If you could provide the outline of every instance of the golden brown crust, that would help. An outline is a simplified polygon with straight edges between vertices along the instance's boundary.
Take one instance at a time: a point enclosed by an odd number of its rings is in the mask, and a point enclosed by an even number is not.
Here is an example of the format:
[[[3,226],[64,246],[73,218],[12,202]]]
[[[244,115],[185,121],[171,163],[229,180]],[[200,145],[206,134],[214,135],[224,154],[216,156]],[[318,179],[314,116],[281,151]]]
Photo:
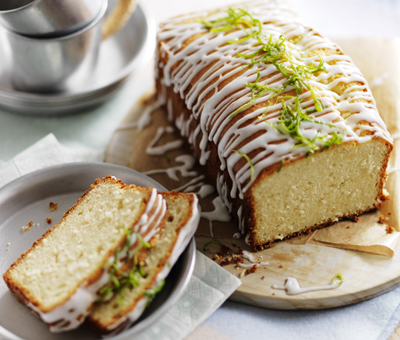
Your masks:
[[[90,187],[67,212],[63,214],[62,221],[44,233],[41,238],[34,242],[32,246],[19,257],[9,268],[3,275],[3,278],[11,292],[22,302],[27,305],[30,303],[43,312],[46,313],[63,304],[67,301],[69,297],[57,304],[48,308],[44,308],[35,298],[30,292],[13,279],[11,275],[14,268],[25,259],[25,257],[46,239],[67,217],[83,200],[95,186],[103,182],[111,182],[120,185],[120,188],[130,188],[134,187],[138,190],[148,193],[147,201],[142,203],[139,216],[132,226],[136,223],[145,210],[146,206],[151,194],[151,189],[138,187],[134,185],[126,185],[120,180],[108,175],[100,180],[100,178],[96,179],[94,183]],[[94,270],[92,274],[77,285],[77,288],[86,281],[90,284],[94,282],[100,278],[104,269],[101,267]],[[116,249],[120,247],[124,244],[126,238],[126,234],[123,239],[115,248],[109,250],[103,258],[103,264],[114,254]],[[70,294],[73,295],[76,290]]]

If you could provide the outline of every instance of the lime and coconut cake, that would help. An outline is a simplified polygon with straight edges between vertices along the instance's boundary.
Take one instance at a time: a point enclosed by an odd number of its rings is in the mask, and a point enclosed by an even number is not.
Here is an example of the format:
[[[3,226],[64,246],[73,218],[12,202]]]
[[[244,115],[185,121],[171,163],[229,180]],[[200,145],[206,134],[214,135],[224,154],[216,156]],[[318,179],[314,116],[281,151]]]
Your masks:
[[[288,238],[326,226],[346,217],[350,218],[376,208],[382,196],[388,161],[392,148],[392,140],[379,114],[367,82],[360,71],[336,44],[305,25],[279,1],[265,1],[250,2],[216,10],[179,16],[161,24],[158,36],[156,63],[156,83],[159,102],[166,105],[169,119],[173,121],[216,186],[220,195],[235,218],[246,241],[255,250],[263,250],[276,240]]]
[[[89,313],[94,302],[113,293],[103,287],[108,286],[118,272],[128,265],[145,243],[150,248],[156,244],[166,220],[166,202],[156,189],[138,187],[134,185],[127,185],[111,176],[96,180],[77,202],[64,215],[60,223],[49,230],[27,251],[15,261],[3,276],[6,283],[10,290],[19,300],[38,314],[53,332],[65,331],[78,327]]]

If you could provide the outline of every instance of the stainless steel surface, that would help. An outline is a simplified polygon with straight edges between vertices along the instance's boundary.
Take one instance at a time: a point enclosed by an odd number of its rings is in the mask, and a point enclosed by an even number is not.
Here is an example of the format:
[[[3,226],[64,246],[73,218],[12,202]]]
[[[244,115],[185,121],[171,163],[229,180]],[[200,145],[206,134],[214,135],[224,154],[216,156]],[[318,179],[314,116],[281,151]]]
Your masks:
[[[100,0],[103,6],[95,19],[89,25],[74,33],[57,38],[31,38],[1,27],[0,36],[2,43],[0,47],[3,51],[4,66],[15,89],[22,91],[41,93],[56,93],[64,91],[69,87],[84,89],[88,84],[96,66],[101,38],[101,23],[107,7],[107,0]]]
[[[0,24],[17,33],[29,36],[40,37],[52,37],[66,35],[70,34],[81,29],[93,21],[101,11],[103,5],[101,0],[0,0]]]
[[[12,111],[28,115],[57,115],[79,110],[102,103],[117,91],[126,81],[133,72],[140,69],[151,60],[155,46],[156,24],[152,13],[140,2],[137,8],[123,29],[102,43],[100,47],[98,62],[89,85],[85,88],[77,89],[69,85],[61,94],[37,94],[15,90],[3,64],[0,62],[0,106]]]
[[[132,183],[143,186],[152,186],[162,190],[166,190],[161,185],[148,177],[128,168],[104,163],[72,163],[39,170],[19,178],[0,189],[0,247],[0,273],[4,273],[11,264],[25,251],[50,227],[46,222],[46,217],[51,217],[54,225],[59,222],[63,213],[76,201],[95,179],[110,174],[122,179],[126,183]],[[97,338],[91,330],[85,325],[74,331],[63,333],[50,333],[45,324],[31,313],[28,308],[17,302],[16,298],[11,295],[2,279],[0,279],[0,339],[19,340],[23,339],[34,340],[65,340],[69,339],[80,340],[91,340]],[[193,240],[173,268],[166,280],[164,287],[136,324],[122,333],[109,338],[117,340],[130,339],[156,322],[180,297],[187,286],[194,269],[195,259],[195,244]],[[25,232],[20,228],[25,225],[32,220],[35,224],[30,231]],[[49,211],[49,201],[58,203],[58,208],[53,213]],[[35,225],[40,222],[40,226]]]

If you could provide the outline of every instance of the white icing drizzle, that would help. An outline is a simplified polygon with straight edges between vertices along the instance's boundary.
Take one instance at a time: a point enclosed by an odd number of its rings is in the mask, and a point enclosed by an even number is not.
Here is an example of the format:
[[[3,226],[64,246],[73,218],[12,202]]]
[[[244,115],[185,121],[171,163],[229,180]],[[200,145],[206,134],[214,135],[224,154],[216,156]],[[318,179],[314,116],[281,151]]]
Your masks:
[[[341,285],[338,281],[334,281],[334,282],[327,286],[317,286],[305,288],[301,288],[299,283],[296,278],[288,277],[286,281],[284,286],[272,285],[272,288],[275,289],[285,290],[287,295],[296,295],[313,291],[324,290],[329,290],[337,288]]]
[[[245,243],[250,246],[250,244],[248,240],[250,236],[248,233],[245,237]]]
[[[393,140],[396,140],[400,138],[400,133],[395,133],[397,134],[392,134],[391,137]]]
[[[257,263],[247,263],[249,264],[242,263],[238,263],[238,266],[242,268],[248,269],[254,267],[252,266],[256,266],[257,268],[261,266],[267,266],[270,264],[267,262],[261,262]]]
[[[169,151],[180,148],[183,144],[183,140],[180,139],[169,142],[161,146],[155,146],[163,135],[165,134],[163,133],[170,133],[170,134],[174,132],[174,128],[170,126],[166,126],[168,127],[160,127],[158,128],[155,136],[149,144],[149,145],[146,149],[146,153],[150,155],[163,155],[167,153]]]
[[[400,169],[399,167],[394,167],[396,168],[392,168],[388,170],[387,171],[388,174],[392,174],[391,173],[399,171]]]
[[[174,189],[174,190],[179,191],[183,191],[187,192],[188,188],[195,188],[199,186],[205,184],[201,181],[206,177],[203,175],[201,175],[193,179],[187,183],[179,187]]]
[[[253,254],[250,253],[250,252],[243,250],[243,258],[244,258],[250,261],[250,262],[255,263],[257,262],[254,257]]]
[[[245,231],[245,226],[243,212],[243,206],[241,205],[237,211],[237,213],[239,224],[239,230],[240,230],[243,235]]]
[[[48,312],[43,312],[29,302],[28,306],[40,316],[42,320],[48,324],[50,331],[55,332],[67,331],[78,327],[84,321],[85,317],[89,314],[91,305],[98,297],[97,293],[99,289],[109,282],[110,276],[108,271],[104,270],[100,278],[88,286],[86,281],[78,287],[75,292],[64,304],[59,306]],[[149,241],[159,230],[161,222],[166,212],[166,202],[160,194],[157,194],[157,190],[153,189],[148,203],[144,212],[137,223],[133,226],[132,230],[142,235],[145,241]],[[136,235],[132,232],[129,245],[133,246],[136,241]],[[122,259],[127,256],[127,252],[124,248],[119,254],[119,258]],[[145,234],[156,217],[158,218],[151,231]],[[114,254],[108,260],[109,263],[114,261]],[[118,263],[119,267],[123,266],[123,261]],[[155,204],[157,205],[153,211]],[[130,253],[133,255],[134,251]]]
[[[218,196],[213,199],[212,203],[214,207],[214,210],[207,212],[201,212],[201,217],[205,218],[209,220],[210,231],[211,237],[215,237],[213,235],[213,221],[228,222],[231,220],[231,216],[226,207],[222,199]]]
[[[210,33],[201,22],[190,20],[206,15],[208,21],[226,16],[225,8],[222,12],[189,14],[172,19],[163,24],[158,35],[159,51],[156,63],[164,63],[158,76],[165,87],[172,86],[173,90],[185,101],[187,108],[192,111],[191,117],[185,122],[182,114],[175,123],[191,144],[201,134],[200,151],[200,163],[204,165],[209,157],[208,143],[212,141],[218,146],[218,156],[221,163],[221,170],[226,170],[233,183],[229,196],[242,198],[252,183],[250,166],[247,162],[239,167],[238,162],[243,158],[232,150],[239,149],[247,155],[252,155],[251,161],[254,166],[254,181],[264,169],[285,159],[290,160],[304,156],[308,151],[306,147],[293,148],[296,141],[289,137],[283,137],[277,130],[263,122],[276,123],[282,104],[271,105],[265,118],[257,119],[266,108],[260,108],[231,120],[227,118],[240,107],[251,100],[251,91],[242,85],[255,82],[256,76],[256,67],[260,71],[261,79],[259,83],[271,87],[280,88],[286,79],[280,74],[272,64],[258,64],[253,69],[241,67],[249,61],[236,53],[252,53],[259,48],[251,41],[230,44],[225,42],[243,38],[246,34],[240,30],[226,32]],[[354,141],[364,143],[378,136],[392,142],[385,126],[377,111],[373,97],[364,77],[348,56],[342,55],[322,56],[327,72],[312,76],[309,82],[324,105],[324,110],[310,114],[321,122],[335,125],[337,128],[305,121],[300,128],[302,134],[307,138],[312,138],[318,134],[329,134],[333,131],[345,131],[344,142]],[[277,37],[282,34],[286,35],[286,46],[298,64],[303,65],[317,64],[317,56],[312,56],[312,52],[319,49],[339,50],[338,46],[328,39],[322,37],[313,30],[304,26],[295,16],[277,1],[257,1],[242,6],[262,22],[267,23],[263,25],[263,35]],[[332,90],[341,82],[353,84],[341,96]],[[302,108],[314,106],[314,102],[309,97],[309,93],[300,94]],[[217,182],[218,191],[225,202],[226,187]],[[193,120],[197,120],[197,127],[190,135],[187,126]],[[295,45],[288,40],[303,35],[302,40]],[[260,103],[271,97],[270,92],[256,101]],[[168,102],[168,115],[172,118],[172,104]],[[187,43],[188,39],[197,34],[197,39]],[[165,88],[159,95],[165,101]],[[289,85],[286,91],[294,89]],[[363,135],[363,131],[373,133]],[[372,124],[359,124],[366,121]],[[341,118],[344,113],[348,118]],[[225,82],[231,77],[230,83]]]
[[[379,86],[383,84],[385,80],[389,77],[389,74],[386,72],[384,72],[381,76],[374,78],[369,85],[370,89],[372,89]]]
[[[197,228],[200,218],[198,201],[197,197],[193,193],[192,215],[188,222],[180,229],[178,237],[171,254],[165,265],[158,275],[157,275],[153,289],[157,289],[167,276],[179,257],[186,248],[194,234]],[[108,330],[114,330],[110,335],[117,333],[127,328],[140,317],[144,310],[147,300],[144,296],[131,312],[109,327]],[[123,324],[121,328],[117,327]],[[129,321],[125,323],[126,320],[130,320]]]
[[[165,169],[161,169],[151,170],[143,173],[149,175],[164,173],[167,174],[170,179],[177,181],[179,181],[178,172],[184,177],[196,176],[198,172],[191,170],[196,161],[194,157],[190,155],[180,155],[175,158],[175,161],[183,164]]]
[[[145,107],[137,122],[132,122],[134,123],[122,125],[117,128],[116,131],[121,131],[133,129],[137,128],[140,131],[144,129],[146,127],[150,126],[152,122],[151,118],[151,114],[162,105],[162,98],[158,97],[156,102],[152,104]]]
[[[243,250],[243,258],[248,260],[251,264],[240,264],[238,265],[244,268],[251,268],[255,263],[257,266],[267,266],[270,264],[267,262],[259,262],[254,258],[253,254],[245,250]]]
[[[241,233],[238,232],[234,234],[233,237],[235,239],[240,239],[241,237]]]
[[[200,197],[200,198],[204,198],[214,193],[215,189],[212,185],[207,184],[203,184],[197,192],[194,193]],[[188,189],[189,191],[189,188]]]

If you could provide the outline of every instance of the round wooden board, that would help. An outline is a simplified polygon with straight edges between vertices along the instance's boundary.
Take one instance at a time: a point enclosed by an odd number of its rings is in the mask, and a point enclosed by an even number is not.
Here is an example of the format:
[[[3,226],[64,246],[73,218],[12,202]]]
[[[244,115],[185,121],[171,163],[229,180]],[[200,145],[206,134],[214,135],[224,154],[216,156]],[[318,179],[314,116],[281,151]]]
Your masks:
[[[395,252],[394,258],[312,244],[305,244],[307,236],[289,241],[275,243],[274,247],[254,255],[269,263],[268,267],[260,267],[255,273],[242,277],[242,284],[231,297],[232,300],[261,307],[277,309],[316,309],[336,307],[356,303],[384,293],[400,284],[400,251]],[[203,175],[201,166],[194,162],[189,150],[179,142],[179,133],[170,126],[164,108],[154,108],[154,97],[149,96],[135,105],[116,131],[107,150],[105,161],[129,167],[148,174],[170,190],[176,189],[196,191],[209,185]],[[354,44],[354,40],[341,40],[345,52],[350,55],[360,67],[368,81],[380,76],[388,69],[389,65],[398,69],[394,72],[392,67],[389,78],[400,75],[395,59],[400,57],[400,45],[397,41],[372,39],[364,39]],[[332,277],[339,272],[344,276],[345,281],[338,289],[318,291],[297,295],[287,295],[285,291],[272,289],[272,284],[283,285],[287,277],[296,277],[302,287],[328,285]],[[250,250],[243,239],[234,239],[232,235],[239,230],[234,222],[222,222],[213,220],[213,237],[230,247],[235,251],[239,249]],[[216,242],[207,244],[211,239],[209,221],[202,218],[196,238],[198,250],[211,259],[221,246]],[[384,119],[393,115],[393,104],[386,105],[385,96],[393,96],[399,88],[392,88],[385,92],[383,84],[373,91]],[[215,193],[199,200],[203,212],[214,211],[216,197]],[[237,269],[231,264],[223,268],[237,276],[243,269]],[[224,219],[224,214],[210,214],[215,219]],[[389,123],[389,132],[394,133],[399,132],[392,129]],[[164,169],[169,169],[168,175]],[[368,68],[368,64],[375,67]],[[149,149],[153,155],[148,154]],[[363,59],[368,55],[368,60]]]

